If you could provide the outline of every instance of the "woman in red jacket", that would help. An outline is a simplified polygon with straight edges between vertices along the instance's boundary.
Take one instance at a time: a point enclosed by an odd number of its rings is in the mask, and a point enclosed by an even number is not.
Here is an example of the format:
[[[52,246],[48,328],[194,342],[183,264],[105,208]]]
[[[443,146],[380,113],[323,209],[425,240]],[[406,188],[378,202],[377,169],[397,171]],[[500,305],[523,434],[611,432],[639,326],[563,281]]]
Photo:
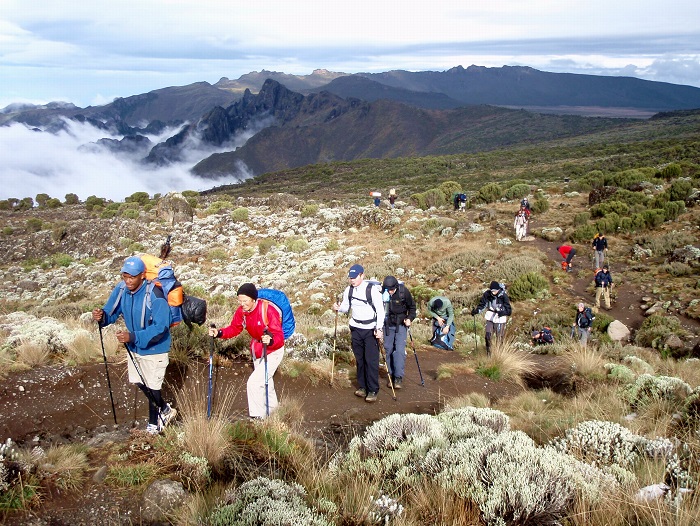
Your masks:
[[[209,328],[209,336],[226,339],[235,337],[245,329],[251,336],[251,352],[253,360],[254,370],[247,382],[247,394],[250,418],[264,418],[273,412],[279,405],[274,385],[273,377],[284,356],[284,336],[281,324],[281,314],[274,304],[265,300],[258,300],[258,291],[252,283],[244,283],[237,291],[239,306],[235,311],[230,325],[222,329]]]

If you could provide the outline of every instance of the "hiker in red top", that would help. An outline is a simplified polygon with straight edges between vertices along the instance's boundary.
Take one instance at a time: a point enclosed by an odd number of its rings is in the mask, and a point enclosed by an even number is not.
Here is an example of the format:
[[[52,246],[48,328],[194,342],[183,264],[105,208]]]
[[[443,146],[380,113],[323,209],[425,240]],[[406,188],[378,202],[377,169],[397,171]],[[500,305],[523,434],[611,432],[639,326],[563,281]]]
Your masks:
[[[281,324],[281,314],[275,305],[265,300],[258,300],[258,291],[252,283],[244,283],[237,291],[239,306],[235,311],[230,325],[222,329],[209,328],[209,336],[226,339],[235,337],[245,329],[251,336],[251,352],[253,359],[254,370],[247,382],[247,391],[249,414],[254,419],[263,418],[272,413],[279,405],[274,385],[273,377],[284,356],[284,336]]]
[[[571,272],[572,267],[571,262],[576,253],[576,249],[568,245],[563,245],[556,248],[561,255],[564,260],[562,263],[562,270],[565,270],[567,272]]]

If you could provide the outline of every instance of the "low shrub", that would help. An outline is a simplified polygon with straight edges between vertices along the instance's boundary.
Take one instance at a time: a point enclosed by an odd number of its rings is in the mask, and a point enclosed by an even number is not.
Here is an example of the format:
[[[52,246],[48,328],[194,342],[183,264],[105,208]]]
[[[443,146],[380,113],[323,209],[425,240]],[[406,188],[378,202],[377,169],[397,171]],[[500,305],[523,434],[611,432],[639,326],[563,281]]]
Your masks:
[[[239,222],[243,222],[249,220],[249,210],[244,207],[241,207],[234,209],[230,216],[233,221]]]
[[[674,334],[681,336],[685,333],[681,326],[680,321],[676,316],[666,316],[659,314],[655,314],[646,318],[637,332],[635,336],[635,344],[644,347],[651,347],[662,351],[666,340],[669,335]]]
[[[538,272],[529,272],[521,275],[512,282],[508,289],[508,294],[511,300],[516,301],[521,301],[527,299],[541,297],[543,293],[548,290],[548,281]]]
[[[507,189],[504,194],[505,198],[510,200],[515,199],[521,199],[526,196],[530,193],[530,186],[527,184],[514,184]]]
[[[302,207],[301,212],[301,217],[304,218],[313,217],[318,213],[319,209],[320,208],[318,204],[307,204]]]
[[[485,203],[490,203],[500,199],[503,194],[503,190],[498,183],[488,183],[480,188],[477,193],[476,198],[479,201]]]
[[[541,214],[548,211],[550,207],[550,203],[548,199],[544,198],[535,198],[532,204],[531,209],[533,213],[537,214]]]

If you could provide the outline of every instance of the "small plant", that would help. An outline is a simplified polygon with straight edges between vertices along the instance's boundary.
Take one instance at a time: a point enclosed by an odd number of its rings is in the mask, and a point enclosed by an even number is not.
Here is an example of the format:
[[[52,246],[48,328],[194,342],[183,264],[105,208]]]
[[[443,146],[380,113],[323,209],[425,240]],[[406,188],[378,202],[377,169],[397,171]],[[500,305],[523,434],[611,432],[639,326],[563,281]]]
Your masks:
[[[307,204],[302,207],[301,214],[301,218],[315,217],[319,210],[319,205],[317,204]]]
[[[31,218],[26,221],[26,227],[29,232],[37,232],[41,230],[43,226],[43,223],[41,219],[35,218]]]
[[[234,209],[230,216],[233,221],[240,222],[246,222],[249,218],[249,210],[244,207],[241,207]]]
[[[62,253],[58,253],[53,256],[53,262],[55,266],[64,267],[68,267],[74,260],[70,255]]]
[[[111,466],[104,481],[108,484],[119,487],[133,487],[148,483],[155,478],[158,469],[154,464],[147,462],[129,465],[121,465]]]
[[[267,237],[260,241],[258,245],[258,250],[260,255],[264,255],[268,253],[272,248],[276,246],[276,242],[273,238]]]

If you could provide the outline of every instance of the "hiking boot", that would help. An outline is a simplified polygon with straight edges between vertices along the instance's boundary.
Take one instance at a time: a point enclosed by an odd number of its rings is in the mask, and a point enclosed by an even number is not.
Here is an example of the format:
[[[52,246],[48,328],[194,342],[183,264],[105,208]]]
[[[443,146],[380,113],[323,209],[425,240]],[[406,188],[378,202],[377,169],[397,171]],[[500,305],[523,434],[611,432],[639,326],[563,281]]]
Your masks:
[[[394,388],[397,389],[401,389],[402,387],[402,377],[396,377],[394,381]]]
[[[146,428],[146,433],[153,435],[158,435],[159,431],[158,425],[149,423]]]
[[[391,387],[395,385],[395,379],[394,379],[390,377],[387,382],[387,387],[391,388]]]
[[[166,408],[160,411],[160,417],[159,422],[161,430],[166,427],[167,427],[170,422],[175,418],[177,414],[177,410],[171,407],[170,404],[166,404]]]
[[[377,399],[377,393],[375,392],[369,392],[365,398],[365,401],[369,403],[372,403],[376,401]]]
[[[359,397],[363,397],[363,398],[367,396],[367,392],[364,388],[360,388],[356,390],[354,394]]]

